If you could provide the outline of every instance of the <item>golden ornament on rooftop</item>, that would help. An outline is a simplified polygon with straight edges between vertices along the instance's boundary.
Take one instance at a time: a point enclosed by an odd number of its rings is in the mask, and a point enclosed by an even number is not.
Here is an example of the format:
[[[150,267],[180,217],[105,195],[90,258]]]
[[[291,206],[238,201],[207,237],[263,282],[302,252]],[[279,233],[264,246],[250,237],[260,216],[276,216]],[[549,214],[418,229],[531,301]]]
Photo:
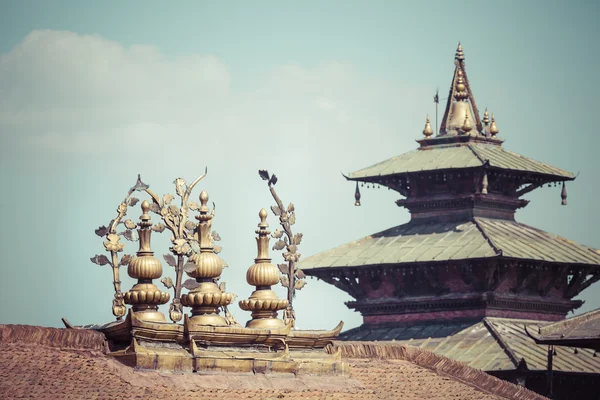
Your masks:
[[[425,126],[423,131],[423,135],[428,139],[433,135],[433,131],[430,123],[430,119],[428,115],[427,114]]]
[[[464,55],[462,46],[460,42],[459,41],[455,55],[455,60],[460,61],[464,61]]]
[[[469,118],[468,112],[465,112],[465,118],[463,124],[461,128],[464,134],[469,134],[469,133],[473,128],[472,124],[470,123]]]
[[[131,260],[128,266],[128,275],[134,279],[138,279],[138,283],[133,286],[131,290],[124,294],[124,300],[126,304],[132,305],[137,318],[144,321],[157,321],[162,322],[166,320],[163,314],[158,311],[158,305],[167,303],[170,297],[168,293],[160,291],[158,287],[151,282],[154,279],[160,278],[162,274],[162,265],[156,257],[150,247],[151,229],[152,224],[148,213],[150,205],[145,199],[141,205],[143,213],[138,224],[139,243],[140,247],[136,257]]]
[[[496,136],[499,132],[499,130],[497,127],[495,119],[495,116],[492,112],[492,116],[490,128],[490,133],[492,136],[492,137]]]
[[[200,253],[196,253],[189,257],[186,267],[187,274],[191,277],[196,279],[199,285],[189,293],[181,296],[181,303],[185,306],[192,307],[191,323],[198,325],[209,325],[216,326],[229,325],[224,317],[219,315],[220,308],[229,305],[234,300],[234,295],[230,293],[223,293],[217,285],[216,281],[222,273],[225,263],[215,252],[211,236],[211,228],[214,211],[210,214],[207,206],[208,198],[206,191],[201,191],[199,198],[201,204],[199,208],[200,213],[196,218],[199,222],[197,228],[197,234],[200,244]]]
[[[463,71],[459,69],[457,73],[457,78],[454,97],[457,101],[464,100],[468,98],[468,94],[466,91],[466,86],[464,82],[463,75]]]
[[[489,114],[487,109],[486,107],[484,114],[484,116],[482,122],[487,126],[490,122]]]
[[[268,254],[269,236],[268,225],[266,221],[267,216],[267,212],[264,208],[258,213],[261,220],[256,231],[258,235],[257,240],[258,253],[254,263],[248,270],[246,276],[247,282],[251,285],[257,287],[248,299],[239,301],[239,306],[243,310],[252,312],[252,318],[245,326],[249,328],[261,328],[265,329],[278,328],[284,326],[283,320],[277,318],[277,311],[285,309],[288,305],[288,300],[279,299],[271,287],[279,282],[280,276],[278,268],[272,264]]]

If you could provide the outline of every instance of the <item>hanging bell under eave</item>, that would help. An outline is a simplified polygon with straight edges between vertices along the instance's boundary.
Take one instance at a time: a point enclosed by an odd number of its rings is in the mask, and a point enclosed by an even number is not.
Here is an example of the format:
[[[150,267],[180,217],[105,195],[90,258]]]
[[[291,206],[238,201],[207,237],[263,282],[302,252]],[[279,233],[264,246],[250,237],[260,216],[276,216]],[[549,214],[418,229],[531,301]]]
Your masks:
[[[361,196],[359,188],[358,181],[356,182],[355,197],[355,206],[361,206],[360,200]]]
[[[565,183],[564,180],[562,184],[561,197],[561,205],[567,205],[567,192]]]

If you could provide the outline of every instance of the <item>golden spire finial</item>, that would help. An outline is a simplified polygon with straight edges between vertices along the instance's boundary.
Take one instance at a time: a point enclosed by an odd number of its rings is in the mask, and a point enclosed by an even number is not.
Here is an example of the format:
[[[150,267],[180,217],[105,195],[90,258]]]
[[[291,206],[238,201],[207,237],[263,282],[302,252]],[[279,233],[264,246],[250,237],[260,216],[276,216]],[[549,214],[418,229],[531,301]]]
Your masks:
[[[459,41],[455,55],[455,60],[460,61],[464,61],[464,55],[462,46],[460,42]]]
[[[463,72],[459,69],[457,73],[457,77],[455,89],[456,89],[454,96],[457,101],[464,100],[468,98],[468,94],[466,91],[466,86],[464,83]]]
[[[489,114],[487,109],[486,107],[484,114],[484,116],[482,122],[483,122],[486,127],[490,122]]]
[[[214,211],[209,214],[209,209],[206,204],[209,198],[206,191],[202,191],[199,197],[201,204],[199,208],[200,215],[195,217],[199,221],[196,232],[200,243],[200,253],[195,253],[190,256],[184,270],[190,277],[195,278],[199,285],[187,294],[181,295],[181,303],[185,306],[192,307],[192,316],[190,320],[193,324],[217,326],[228,324],[227,320],[219,314],[220,308],[228,305],[235,299],[231,293],[223,293],[216,284],[216,280],[221,276],[225,264],[221,258],[216,254],[211,237],[211,227]]]
[[[490,134],[494,137],[499,133],[499,129],[497,127],[495,119],[495,115],[492,113],[491,123],[490,128]]]
[[[355,196],[355,206],[361,206],[361,201],[360,203],[361,196],[359,188],[358,180],[356,183]]]
[[[469,120],[469,116],[467,110],[465,113],[465,118],[463,124],[461,128],[464,133],[465,134],[469,134],[469,133],[473,128],[473,127]]]
[[[430,119],[428,115],[427,114],[425,126],[423,131],[423,135],[428,139],[433,135],[433,131],[430,123]]]
[[[277,284],[280,279],[280,274],[278,269],[275,265],[271,264],[268,252],[269,239],[268,223],[266,222],[267,212],[264,208],[258,213],[261,220],[256,231],[257,235],[257,256],[253,265],[247,270],[246,279],[249,284],[256,287],[256,289],[247,300],[240,300],[239,305],[242,310],[252,311],[252,319],[245,325],[250,328],[274,328],[284,326],[284,322],[277,318],[277,311],[285,309],[288,305],[288,300],[280,300],[270,286]]]
[[[134,312],[139,319],[147,321],[166,321],[164,315],[158,311],[158,305],[167,303],[170,297],[168,293],[160,291],[158,287],[152,283],[152,279],[159,279],[162,275],[162,265],[159,260],[155,257],[150,245],[152,224],[148,213],[150,205],[145,199],[141,205],[143,214],[140,217],[140,222],[138,223],[139,247],[136,257],[132,259],[128,265],[128,274],[131,278],[138,279],[137,284],[133,286],[131,290],[124,294],[124,300],[126,304],[131,304]]]

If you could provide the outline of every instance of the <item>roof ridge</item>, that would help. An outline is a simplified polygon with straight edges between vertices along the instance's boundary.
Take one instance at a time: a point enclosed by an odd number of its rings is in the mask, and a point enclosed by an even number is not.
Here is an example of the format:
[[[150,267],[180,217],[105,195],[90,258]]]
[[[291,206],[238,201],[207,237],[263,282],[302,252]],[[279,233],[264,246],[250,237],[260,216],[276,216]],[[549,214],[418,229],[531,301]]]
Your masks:
[[[508,399],[523,400],[543,399],[546,398],[528,389],[500,379],[460,362],[418,347],[396,343],[380,343],[353,341],[340,342],[336,341],[324,349],[329,353],[341,352],[341,356],[345,358],[367,358],[403,360],[433,371],[441,375],[447,376],[481,391]]]
[[[501,348],[505,351],[509,358],[513,363],[516,369],[521,362],[522,358],[520,360],[514,352],[502,338],[500,334],[493,325],[491,321],[486,318],[482,319],[483,324],[499,344]]]
[[[482,165],[489,164],[489,160],[487,159],[482,158],[470,142],[467,146],[482,163]]]
[[[0,325],[0,345],[4,345],[13,343],[18,344],[25,344],[58,348],[65,350],[86,350],[105,351],[105,344],[106,340],[103,334],[99,332],[85,329],[70,329],[22,325]]]
[[[528,156],[525,156],[500,146],[502,152],[503,151],[512,154],[521,158],[524,158],[529,160],[543,165],[551,169],[556,170],[569,175],[571,176],[573,181],[575,179],[575,175],[573,173],[551,165]]]
[[[584,244],[575,241],[555,233],[546,231],[540,228],[535,227],[515,220],[516,221],[509,221],[512,223],[523,226],[541,233],[554,236],[557,239],[568,242],[570,244],[574,244],[582,247],[587,249],[591,251],[597,255],[600,255],[598,252],[600,250]]]
[[[484,228],[479,222],[477,217],[473,217],[473,221],[475,225],[478,229],[486,241],[487,241],[498,256],[502,256],[503,252],[501,248],[497,246],[490,236],[485,230]]]

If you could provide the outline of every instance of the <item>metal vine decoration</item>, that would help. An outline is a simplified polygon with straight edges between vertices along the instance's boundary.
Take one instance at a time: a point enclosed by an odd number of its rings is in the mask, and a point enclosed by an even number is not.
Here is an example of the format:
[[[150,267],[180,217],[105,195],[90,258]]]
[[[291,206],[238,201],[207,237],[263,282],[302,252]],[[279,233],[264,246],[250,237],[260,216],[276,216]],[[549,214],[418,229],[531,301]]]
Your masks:
[[[109,264],[112,268],[113,276],[113,283],[115,292],[112,307],[112,311],[118,320],[122,319],[126,312],[119,273],[119,267],[128,265],[132,258],[132,256],[128,254],[123,255],[119,261],[118,253],[124,251],[124,244],[120,242],[121,236],[125,237],[128,241],[138,241],[138,236],[135,223],[129,219],[121,221],[126,214],[127,206],[134,206],[138,203],[139,199],[130,196],[137,191],[139,192],[148,191],[149,186],[142,182],[139,173],[138,178],[136,183],[128,192],[125,198],[117,208],[117,217],[109,222],[108,226],[101,226],[95,230],[96,235],[107,238],[103,244],[105,248],[111,255],[110,259],[104,255],[96,255],[90,259],[94,263],[101,266]],[[117,228],[122,223],[126,229],[121,232],[117,232]]]
[[[297,252],[298,246],[302,240],[303,234],[299,233],[293,234],[291,227],[295,224],[295,207],[291,202],[286,209],[283,203],[275,191],[274,186],[277,182],[276,174],[270,175],[267,170],[259,170],[259,176],[267,182],[270,191],[276,203],[271,209],[274,214],[279,217],[281,228],[272,233],[272,237],[279,240],[273,245],[273,250],[286,250],[282,255],[287,264],[283,263],[277,265],[282,274],[280,281],[282,285],[287,288],[287,297],[289,304],[284,313],[284,320],[290,321],[293,327],[295,324],[296,316],[293,307],[292,302],[295,295],[295,291],[303,288],[306,285],[305,274],[295,266],[300,258],[301,254]]]

